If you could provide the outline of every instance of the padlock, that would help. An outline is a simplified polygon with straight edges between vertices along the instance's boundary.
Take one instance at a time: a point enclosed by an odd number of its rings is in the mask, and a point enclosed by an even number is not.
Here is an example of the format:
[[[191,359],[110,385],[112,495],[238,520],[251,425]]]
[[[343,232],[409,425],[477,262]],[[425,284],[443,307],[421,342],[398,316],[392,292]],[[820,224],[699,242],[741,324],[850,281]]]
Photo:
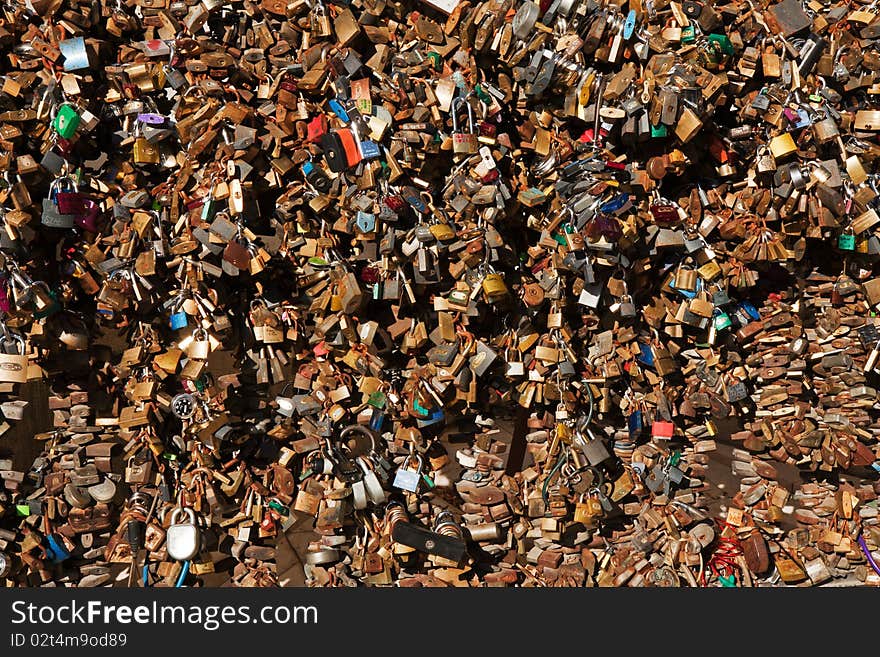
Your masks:
[[[4,349],[0,354],[0,381],[10,383],[25,383],[28,378],[28,357],[26,353],[26,343],[22,337],[7,334],[0,337],[0,345]]]
[[[838,237],[838,248],[844,251],[852,251],[855,249],[856,241],[856,237],[852,227],[848,226]]]
[[[483,279],[481,284],[482,290],[489,302],[497,302],[507,297],[509,293],[508,289],[501,275],[490,270]]]
[[[319,1],[315,5],[311,13],[311,17],[310,22],[312,35],[318,38],[325,38],[333,35],[333,31],[330,19],[327,13],[325,5]]]
[[[453,100],[450,109],[453,124],[452,129],[453,152],[457,154],[473,154],[477,152],[479,147],[478,136],[475,131],[473,109],[466,97],[458,97]],[[468,124],[466,132],[460,130],[458,117],[459,109],[462,104],[466,107],[468,118]]]
[[[171,518],[171,523],[166,532],[165,541],[167,554],[171,558],[181,562],[190,561],[198,555],[201,546],[200,533],[196,523],[195,514],[192,508],[176,507],[172,513]]]
[[[150,142],[143,136],[137,136],[133,145],[133,161],[137,164],[157,164],[160,159],[159,149],[155,145]]]
[[[762,71],[764,77],[770,79],[778,79],[781,75],[781,60],[775,49],[775,44],[772,40],[764,39],[762,43],[761,59]]]
[[[70,103],[63,103],[57,109],[52,121],[52,126],[58,135],[65,139],[70,139],[75,133],[81,121],[79,113],[74,105]]]
[[[586,493],[582,495],[580,500],[576,503],[573,518],[575,522],[583,524],[585,527],[592,528],[596,526],[603,515],[603,510],[600,502],[595,492],[591,492],[588,497]]]
[[[210,343],[208,334],[206,330],[202,328],[197,328],[192,335],[192,340],[187,349],[187,353],[189,357],[198,360],[206,360],[210,352]]]
[[[128,461],[125,470],[125,479],[126,483],[131,484],[140,485],[148,483],[150,479],[152,462],[149,458],[145,459],[140,462],[136,462],[136,456],[131,456]]]
[[[228,242],[223,252],[223,260],[240,270],[249,269],[252,258],[248,243],[244,238],[236,237]]]
[[[631,318],[636,316],[636,309],[631,296],[627,294],[621,297],[618,311],[622,318]]]
[[[419,454],[412,457],[408,457],[404,465],[398,468],[393,481],[393,487],[412,493],[416,493],[419,487],[422,477],[423,459]],[[416,470],[409,469],[408,464],[414,457],[418,465]]]

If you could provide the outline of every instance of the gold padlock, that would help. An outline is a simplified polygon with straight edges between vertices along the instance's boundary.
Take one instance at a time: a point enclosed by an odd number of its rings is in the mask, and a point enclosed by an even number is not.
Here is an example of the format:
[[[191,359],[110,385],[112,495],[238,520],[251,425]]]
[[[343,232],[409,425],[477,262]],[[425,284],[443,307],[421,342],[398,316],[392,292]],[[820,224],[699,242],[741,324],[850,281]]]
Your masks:
[[[138,164],[157,164],[159,161],[159,151],[157,147],[149,142],[145,137],[139,137],[134,141],[133,152],[134,162]]]
[[[574,521],[582,524],[587,527],[592,527],[596,525],[603,514],[601,503],[596,497],[587,497],[576,504],[574,515]]]
[[[771,139],[769,145],[770,150],[773,157],[777,161],[793,154],[797,151],[797,147],[790,133],[784,133]]]
[[[501,300],[509,294],[508,289],[501,275],[493,272],[486,275],[482,282],[482,289],[488,301],[492,302]]]

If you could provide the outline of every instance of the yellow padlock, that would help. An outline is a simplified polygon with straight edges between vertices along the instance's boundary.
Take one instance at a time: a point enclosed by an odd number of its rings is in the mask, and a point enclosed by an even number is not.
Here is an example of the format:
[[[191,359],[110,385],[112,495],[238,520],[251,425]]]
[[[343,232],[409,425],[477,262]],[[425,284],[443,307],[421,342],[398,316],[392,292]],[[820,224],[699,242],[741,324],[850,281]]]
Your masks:
[[[777,160],[784,158],[796,152],[797,148],[793,138],[790,133],[784,133],[771,139],[769,145],[772,156]]]
[[[482,289],[488,301],[493,302],[501,300],[509,294],[508,289],[501,275],[493,272],[486,275],[482,283]]]
[[[437,223],[429,226],[429,231],[436,240],[441,241],[447,241],[455,238],[455,232],[447,223]]]

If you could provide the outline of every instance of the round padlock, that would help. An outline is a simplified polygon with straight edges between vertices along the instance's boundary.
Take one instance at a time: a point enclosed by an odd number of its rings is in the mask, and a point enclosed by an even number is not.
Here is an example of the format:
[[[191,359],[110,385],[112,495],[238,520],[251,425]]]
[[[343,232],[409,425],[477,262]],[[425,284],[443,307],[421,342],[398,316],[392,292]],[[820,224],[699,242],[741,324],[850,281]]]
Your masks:
[[[702,548],[705,548],[712,544],[715,539],[715,532],[711,525],[707,523],[701,523],[693,527],[689,532],[689,536],[697,541]]]
[[[112,501],[115,496],[117,489],[116,485],[110,478],[106,478],[98,484],[91,486],[87,489],[89,494],[96,502],[103,503],[108,503]]]

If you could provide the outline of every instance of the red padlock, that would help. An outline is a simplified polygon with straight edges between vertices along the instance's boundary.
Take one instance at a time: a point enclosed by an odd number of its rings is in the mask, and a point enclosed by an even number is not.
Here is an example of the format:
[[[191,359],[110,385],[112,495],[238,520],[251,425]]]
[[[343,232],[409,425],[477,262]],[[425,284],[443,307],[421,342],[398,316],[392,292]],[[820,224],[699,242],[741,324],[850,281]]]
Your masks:
[[[328,123],[325,115],[321,114],[313,118],[308,124],[307,140],[310,142],[317,143],[323,135],[327,134],[328,128]]]
[[[662,421],[655,421],[652,426],[652,437],[660,439],[670,439],[674,436],[675,426],[672,422],[660,420]]]

